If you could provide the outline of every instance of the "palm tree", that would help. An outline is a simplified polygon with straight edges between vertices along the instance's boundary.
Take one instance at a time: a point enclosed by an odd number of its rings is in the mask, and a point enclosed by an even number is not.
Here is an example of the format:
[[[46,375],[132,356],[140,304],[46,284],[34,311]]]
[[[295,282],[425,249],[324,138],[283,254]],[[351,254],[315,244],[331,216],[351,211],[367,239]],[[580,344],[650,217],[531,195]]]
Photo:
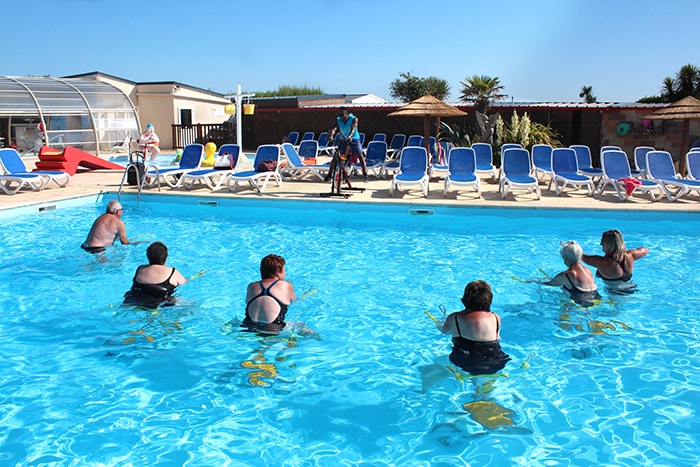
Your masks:
[[[579,97],[584,99],[586,103],[593,103],[597,102],[597,98],[593,95],[592,90],[592,86],[588,86],[584,85],[581,88],[581,92],[579,93]]]
[[[661,91],[661,96],[668,102],[673,102],[688,96],[700,97],[700,69],[692,64],[688,64],[681,67],[674,78],[668,77],[664,78]]]
[[[492,77],[485,75],[474,75],[467,78],[465,82],[459,82],[463,87],[461,92],[460,101],[465,102],[474,101],[477,111],[483,113],[487,111],[493,101],[505,99],[507,96],[502,93],[504,86],[500,84],[499,77]]]
[[[667,102],[672,102],[676,100],[675,97],[676,96],[674,79],[670,77],[666,77],[663,81],[662,86],[661,95],[665,100]]]
[[[676,84],[675,88],[679,98],[690,96],[694,96],[700,88],[700,69],[690,63],[681,67],[679,71],[677,72],[675,80]]]

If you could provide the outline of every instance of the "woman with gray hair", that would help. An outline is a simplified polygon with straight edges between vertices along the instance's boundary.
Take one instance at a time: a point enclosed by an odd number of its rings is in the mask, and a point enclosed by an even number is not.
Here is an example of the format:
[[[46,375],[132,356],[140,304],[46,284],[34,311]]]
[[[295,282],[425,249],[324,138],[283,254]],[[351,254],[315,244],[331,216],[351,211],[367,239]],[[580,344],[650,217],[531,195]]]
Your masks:
[[[597,287],[591,270],[582,264],[581,261],[583,254],[581,246],[575,241],[571,240],[564,242],[560,242],[561,247],[560,253],[564,262],[568,269],[559,273],[552,278],[546,281],[534,281],[544,285],[555,286],[560,286],[569,293],[572,300],[577,303],[584,306],[592,306],[594,300],[598,300],[601,298],[597,291]]]

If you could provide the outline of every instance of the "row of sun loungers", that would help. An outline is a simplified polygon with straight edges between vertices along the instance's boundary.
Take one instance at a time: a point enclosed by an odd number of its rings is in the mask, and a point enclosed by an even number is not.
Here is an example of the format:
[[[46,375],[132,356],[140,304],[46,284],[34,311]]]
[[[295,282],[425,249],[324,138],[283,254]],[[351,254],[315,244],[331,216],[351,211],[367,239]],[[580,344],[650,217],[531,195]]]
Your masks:
[[[664,197],[673,201],[694,191],[700,192],[700,151],[689,152],[687,158],[690,179],[683,179],[677,174],[670,153],[647,148],[635,152],[635,169],[631,169],[626,152],[614,147],[602,147],[601,168],[592,167],[590,149],[586,146],[577,145],[566,148],[553,148],[547,145],[536,145],[529,151],[516,144],[505,144],[501,149],[501,168],[494,167],[491,144],[475,143],[470,148],[450,147],[444,161],[438,160],[421,146],[405,146],[400,150],[398,159],[390,159],[387,142],[376,140],[369,143],[366,150],[366,163],[368,171],[378,178],[392,178],[388,188],[391,195],[398,190],[420,190],[427,198],[430,179],[444,178],[443,197],[449,192],[467,189],[481,195],[481,177],[491,177],[497,184],[502,197],[519,190],[534,193],[538,200],[541,196],[541,183],[548,181],[547,187],[559,195],[567,190],[585,189],[590,197],[611,188],[622,201],[637,193],[647,194],[655,201]],[[185,148],[179,167],[162,169],[152,166],[145,173],[145,187],[159,186],[163,183],[173,188],[193,189],[198,183],[216,191],[225,187],[232,192],[245,183],[258,192],[264,192],[270,180],[281,186],[283,180],[301,180],[308,175],[320,181],[325,180],[330,170],[330,163],[315,163],[319,152],[318,141],[305,139],[296,147],[291,141],[280,145],[263,145],[258,148],[251,169],[240,170],[241,152],[237,145],[223,145],[218,154],[228,154],[227,166],[209,169],[198,168],[204,151],[201,145],[193,144]],[[347,161],[347,170],[352,173],[359,170],[359,164]]]
[[[687,179],[679,176],[669,153],[645,146],[635,148],[632,169],[628,155],[617,146],[601,147],[601,168],[593,167],[589,146],[573,145],[568,148],[553,148],[548,145],[534,145],[529,151],[516,144],[504,144],[501,149],[501,168],[494,167],[492,147],[487,143],[475,143],[469,148],[443,146],[444,155],[427,154],[421,136],[394,135],[390,144],[386,144],[386,134],[379,133],[366,145],[365,154],[367,170],[377,178],[392,178],[388,191],[419,189],[427,198],[430,178],[444,178],[443,196],[452,190],[471,189],[480,195],[481,177],[490,177],[498,183],[499,192],[504,199],[510,191],[523,190],[541,197],[540,184],[548,180],[547,188],[559,195],[567,189],[586,189],[588,195],[603,194],[606,189],[612,189],[620,200],[625,200],[636,193],[648,194],[653,201],[663,198],[673,201],[695,192],[700,196],[700,149],[693,149],[686,155]],[[314,179],[325,180],[330,170],[330,163],[316,163],[316,158],[324,153],[318,141],[306,137],[297,147],[292,141],[278,145],[274,144],[259,146],[251,168],[239,169],[243,166],[240,148],[234,144],[222,145],[214,168],[200,168],[205,148],[200,144],[191,144],[185,148],[178,167],[163,168],[153,165],[147,167],[142,178],[143,188],[159,187],[163,184],[173,188],[193,189],[199,184],[215,191],[225,187],[232,192],[245,183],[258,192],[264,192],[271,180],[281,187],[283,180],[300,180],[309,175]],[[53,182],[60,187],[65,187],[71,178],[68,173],[57,171],[29,171],[15,149],[0,149],[0,188],[7,194],[14,194],[24,187],[38,192]],[[347,169],[353,174],[361,168],[356,162],[347,162]],[[431,148],[437,144],[431,140]]]

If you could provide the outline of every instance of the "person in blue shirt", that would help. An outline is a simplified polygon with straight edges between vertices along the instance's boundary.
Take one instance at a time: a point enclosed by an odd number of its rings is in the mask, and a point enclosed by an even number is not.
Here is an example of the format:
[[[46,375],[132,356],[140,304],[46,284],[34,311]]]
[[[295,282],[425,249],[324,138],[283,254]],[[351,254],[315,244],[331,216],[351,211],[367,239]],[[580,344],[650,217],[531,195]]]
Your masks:
[[[337,148],[340,154],[345,154],[349,147],[349,154],[353,162],[356,158],[360,162],[365,183],[368,180],[366,164],[362,152],[360,136],[358,129],[359,119],[349,111],[347,107],[343,106],[339,110],[339,114],[333,127],[329,132],[328,140],[333,142],[337,131],[342,135]],[[331,165],[328,180],[330,180],[330,176],[334,171],[335,158]]]

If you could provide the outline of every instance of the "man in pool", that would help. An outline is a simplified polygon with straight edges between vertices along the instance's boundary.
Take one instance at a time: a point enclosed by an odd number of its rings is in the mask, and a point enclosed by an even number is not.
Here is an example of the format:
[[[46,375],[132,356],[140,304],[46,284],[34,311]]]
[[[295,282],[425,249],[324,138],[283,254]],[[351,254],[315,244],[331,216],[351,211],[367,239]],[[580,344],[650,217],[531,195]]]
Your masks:
[[[449,358],[451,362],[472,375],[491,374],[496,373],[504,368],[510,357],[502,351],[499,342],[501,321],[499,315],[490,311],[493,295],[490,285],[485,280],[475,280],[466,285],[462,299],[465,310],[450,314],[439,328],[443,333],[452,335],[453,349]]]
[[[107,203],[106,212],[96,219],[91,228],[86,239],[80,247],[91,253],[100,253],[105,251],[105,247],[113,245],[117,237],[122,244],[128,244],[130,243],[127,237],[124,223],[121,219],[123,209],[119,201],[112,200]]]

